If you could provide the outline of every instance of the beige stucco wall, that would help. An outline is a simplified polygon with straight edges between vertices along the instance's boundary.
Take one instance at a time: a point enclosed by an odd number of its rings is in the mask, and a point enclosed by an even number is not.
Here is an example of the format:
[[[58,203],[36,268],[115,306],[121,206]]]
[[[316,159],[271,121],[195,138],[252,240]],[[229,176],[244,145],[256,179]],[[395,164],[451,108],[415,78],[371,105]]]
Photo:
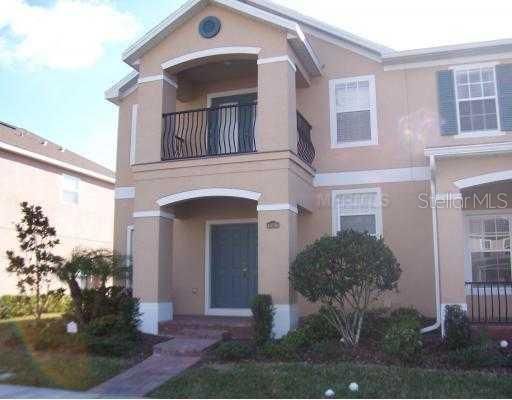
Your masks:
[[[6,272],[7,260],[4,252],[10,249],[19,250],[14,224],[21,219],[19,203],[25,201],[35,205],[40,205],[52,224],[57,229],[57,235],[61,242],[55,249],[55,253],[67,257],[74,247],[96,248],[112,248],[112,234],[114,214],[114,198],[113,185],[70,172],[14,154],[0,151],[0,169],[2,173],[0,177],[0,243],[0,294],[17,294],[15,275]],[[79,204],[66,204],[61,200],[62,188],[61,180],[63,173],[80,178],[79,189]],[[59,284],[55,278],[55,285]]]
[[[117,185],[136,187],[136,197],[132,200],[117,200],[115,247],[126,248],[126,226],[135,223],[130,215],[135,211],[157,210],[156,199],[187,190],[224,187],[261,192],[260,204],[288,203],[302,206],[298,218],[284,212],[273,216],[259,212],[260,235],[265,235],[265,252],[260,253],[264,274],[259,283],[275,293],[278,302],[290,301],[282,269],[273,271],[266,262],[278,264],[323,234],[331,234],[331,190],[347,189],[348,186],[313,188],[313,175],[327,172],[368,171],[378,169],[421,167],[428,164],[424,152],[425,147],[462,145],[512,141],[512,134],[488,138],[466,138],[439,135],[436,72],[448,66],[385,71],[382,64],[330,42],[308,34],[308,39],[323,67],[321,77],[310,78],[310,87],[293,75],[287,62],[258,65],[257,76],[210,82],[194,89],[194,96],[186,102],[176,101],[176,109],[179,111],[205,107],[208,93],[258,87],[257,154],[158,163],[159,120],[165,96],[162,83],[146,83],[120,103]],[[419,195],[429,195],[429,181],[356,185],[357,188],[379,186],[388,201],[383,209],[384,236],[403,268],[398,294],[391,294],[383,300],[384,306],[412,306],[429,315],[434,315],[434,259],[431,208],[420,208]],[[226,46],[253,46],[262,48],[258,58],[289,55],[293,60],[297,59],[287,42],[286,34],[278,29],[217,6],[207,6],[140,59],[141,78],[162,74],[161,64],[170,59],[199,50]],[[201,208],[198,203],[189,209],[198,214],[174,222],[173,241],[180,244],[172,256],[171,292],[176,313],[200,313],[204,302],[203,246],[205,218],[224,218],[223,215],[254,215],[252,210]],[[331,149],[329,80],[363,75],[376,75],[378,145]],[[443,302],[462,302],[464,261],[462,214],[440,209],[438,214]],[[457,192],[453,180],[510,168],[510,156],[472,157],[458,160],[438,160],[437,192]],[[313,126],[312,139],[317,153],[312,169],[298,162],[293,154],[296,144],[295,110],[299,110]],[[138,136],[146,148],[136,149],[149,164],[128,167],[131,106],[134,103],[150,109],[150,123],[140,122]],[[207,15],[214,15],[222,19],[222,31],[213,39],[202,39],[197,31],[198,22]],[[283,230],[269,234],[262,224],[270,218],[279,218]],[[316,307],[299,300],[300,312],[307,313]],[[272,260],[273,247],[279,256],[279,263]],[[174,75],[179,68],[167,72]]]

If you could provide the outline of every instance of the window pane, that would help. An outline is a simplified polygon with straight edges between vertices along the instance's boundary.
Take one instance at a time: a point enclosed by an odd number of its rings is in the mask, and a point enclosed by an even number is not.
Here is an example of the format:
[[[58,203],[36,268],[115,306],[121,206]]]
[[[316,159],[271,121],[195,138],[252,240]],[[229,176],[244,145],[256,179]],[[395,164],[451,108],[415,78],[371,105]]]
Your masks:
[[[500,282],[511,281],[511,264],[510,251],[504,251],[502,252],[495,252],[491,253],[481,252],[475,252],[471,253],[472,273],[472,280],[478,282]]]
[[[490,82],[494,81],[494,69],[492,68],[486,68],[482,69],[482,81],[485,82]]]
[[[482,97],[482,88],[481,84],[471,84],[470,87],[470,96],[473,97]]]
[[[473,131],[477,131],[484,130],[485,128],[483,115],[477,115],[472,117],[472,129]]]
[[[485,118],[485,130],[495,130],[498,128],[497,125],[497,118],[496,114],[492,115],[486,115]]]
[[[486,96],[494,96],[495,92],[494,82],[483,83],[483,95]]]
[[[461,131],[470,131],[472,130],[471,117],[461,117],[460,121]]]
[[[476,83],[481,81],[480,73],[480,69],[474,69],[476,70],[472,70],[468,71],[469,77],[469,82],[472,83]]]
[[[456,80],[458,84],[461,84],[468,83],[468,76],[467,71],[458,71],[456,75]]]
[[[360,232],[367,232],[371,234],[376,234],[376,222],[375,215],[353,215],[349,216],[340,216],[340,230],[346,230],[351,229]]]
[[[371,140],[371,127],[370,110],[366,111],[345,112],[337,114],[337,137],[338,143]]]
[[[494,99],[487,99],[483,101],[484,109],[485,113],[488,114],[496,114],[496,100]]]
[[[470,102],[471,108],[471,114],[474,115],[479,115],[484,114],[484,104],[482,100],[475,100],[477,101],[472,101]]]
[[[469,98],[469,86],[467,85],[459,85],[458,88],[458,98],[463,99]]]
[[[471,113],[471,104],[469,101],[459,102],[459,111],[460,115],[470,115]]]

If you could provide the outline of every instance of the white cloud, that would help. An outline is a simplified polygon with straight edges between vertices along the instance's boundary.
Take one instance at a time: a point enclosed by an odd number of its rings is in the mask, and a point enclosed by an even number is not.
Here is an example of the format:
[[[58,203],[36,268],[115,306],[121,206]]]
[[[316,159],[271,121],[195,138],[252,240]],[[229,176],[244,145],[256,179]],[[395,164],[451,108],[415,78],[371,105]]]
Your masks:
[[[90,67],[95,64],[102,55],[106,44],[125,41],[133,38],[139,30],[138,24],[134,17],[129,14],[123,13],[117,10],[108,2],[100,0],[58,0],[49,7],[31,5],[25,0],[0,0],[0,40],[0,58],[5,63],[20,62],[27,63],[31,66],[39,66],[57,69],[73,69]]]

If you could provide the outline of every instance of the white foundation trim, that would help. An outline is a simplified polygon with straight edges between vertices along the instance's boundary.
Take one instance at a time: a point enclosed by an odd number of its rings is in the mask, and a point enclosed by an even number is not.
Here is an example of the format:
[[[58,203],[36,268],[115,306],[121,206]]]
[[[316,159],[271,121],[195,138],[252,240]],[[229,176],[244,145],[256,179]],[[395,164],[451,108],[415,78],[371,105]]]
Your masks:
[[[315,175],[314,182],[314,187],[331,186],[337,186],[382,183],[404,182],[419,181],[425,181],[429,179],[430,175],[428,167],[412,167],[408,168],[403,168],[346,172],[320,173]]]
[[[499,154],[512,152],[512,142],[504,142],[502,143],[495,143],[471,145],[455,146],[442,147],[426,148],[424,151],[425,156],[450,157],[455,157],[467,155],[490,154]]]
[[[506,180],[512,180],[512,170],[507,170],[505,171],[500,171],[481,175],[463,179],[455,181],[454,184],[457,188],[462,189],[484,184],[498,182]]]
[[[272,203],[270,204],[259,204],[257,207],[257,211],[279,211],[288,210],[293,212],[298,215],[298,207],[288,203]]]
[[[141,332],[154,335],[158,334],[158,326],[159,322],[171,320],[173,319],[173,302],[158,302],[160,303],[141,302],[139,308],[141,315],[141,323],[139,329]]]
[[[462,200],[462,195],[459,193],[454,193],[448,192],[446,193],[440,193],[436,194],[436,201],[458,201]]]
[[[234,316],[249,317],[253,315],[249,308],[245,309],[231,308],[211,308],[211,281],[210,277],[211,273],[211,265],[210,261],[211,257],[211,245],[210,241],[211,237],[211,227],[217,225],[238,224],[253,223],[257,223],[257,219],[228,219],[224,220],[207,220],[205,226],[205,250],[204,257],[205,273],[204,277],[205,287],[205,295],[204,299],[205,303],[204,307],[205,315],[222,316]]]
[[[138,84],[157,81],[162,80],[177,89],[178,88],[178,84],[174,81],[162,73],[161,75],[157,75],[144,77],[138,79]]]
[[[298,309],[296,305],[292,304],[278,304],[274,306],[275,310],[273,332],[275,338],[278,339],[282,337],[292,330],[296,329],[298,325]]]
[[[248,199],[257,201],[261,197],[261,193],[238,189],[216,188],[210,188],[206,189],[201,189],[178,193],[159,199],[156,203],[160,206],[168,205],[192,199],[210,197],[231,197]]]
[[[125,199],[133,199],[135,196],[135,187],[116,187],[115,190],[115,198],[116,200]]]
[[[266,58],[262,58],[257,60],[257,64],[259,65],[278,62],[288,62],[292,68],[296,73],[297,69],[297,68],[295,64],[292,60],[288,55],[284,55],[282,56],[270,57]]]
[[[179,57],[171,59],[161,64],[162,69],[167,69],[190,61],[219,55],[242,54],[258,55],[262,48],[256,47],[249,47],[233,46],[231,47],[223,47],[213,48],[205,50],[189,53]]]
[[[71,171],[87,176],[110,183],[115,183],[115,179],[111,177],[86,169],[73,165],[69,163],[52,158],[27,150],[21,148],[4,142],[0,142],[0,149],[27,157],[35,160]]]
[[[153,210],[149,211],[142,211],[134,212],[133,215],[134,218],[149,218],[158,217],[170,220],[174,220],[175,219],[175,215],[171,213],[166,212],[159,210]]]

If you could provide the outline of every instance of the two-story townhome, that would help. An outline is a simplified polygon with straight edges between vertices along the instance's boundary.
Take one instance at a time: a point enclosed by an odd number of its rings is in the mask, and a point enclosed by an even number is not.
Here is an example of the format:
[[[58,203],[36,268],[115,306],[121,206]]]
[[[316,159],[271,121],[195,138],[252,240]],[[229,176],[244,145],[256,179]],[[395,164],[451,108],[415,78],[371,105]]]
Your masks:
[[[15,226],[22,218],[20,203],[25,201],[31,204],[41,206],[56,230],[60,244],[55,247],[54,252],[64,257],[68,257],[74,248],[103,248],[112,249],[114,214],[114,172],[100,165],[24,129],[0,122],[0,295],[19,293],[16,274],[5,271],[8,264],[6,250],[14,250],[20,252]],[[63,286],[55,276],[50,283],[51,288]]]
[[[159,323],[180,315],[248,316],[251,298],[257,293],[271,294],[276,308],[274,331],[278,337],[294,327],[299,317],[316,309],[289,288],[289,265],[298,251],[319,237],[350,228],[383,236],[397,257],[403,269],[398,292],[385,297],[383,306],[412,306],[438,321],[430,329],[438,328],[444,304],[462,304],[475,319],[505,319],[507,291],[512,291],[510,249],[512,197],[512,41],[500,41],[397,52],[264,0],[191,0],[124,51],[123,59],[134,71],[105,93],[107,99],[119,105],[119,116],[114,247],[134,256],[133,290],[140,299],[144,332],[157,332]],[[487,194],[488,202],[469,200]]]

